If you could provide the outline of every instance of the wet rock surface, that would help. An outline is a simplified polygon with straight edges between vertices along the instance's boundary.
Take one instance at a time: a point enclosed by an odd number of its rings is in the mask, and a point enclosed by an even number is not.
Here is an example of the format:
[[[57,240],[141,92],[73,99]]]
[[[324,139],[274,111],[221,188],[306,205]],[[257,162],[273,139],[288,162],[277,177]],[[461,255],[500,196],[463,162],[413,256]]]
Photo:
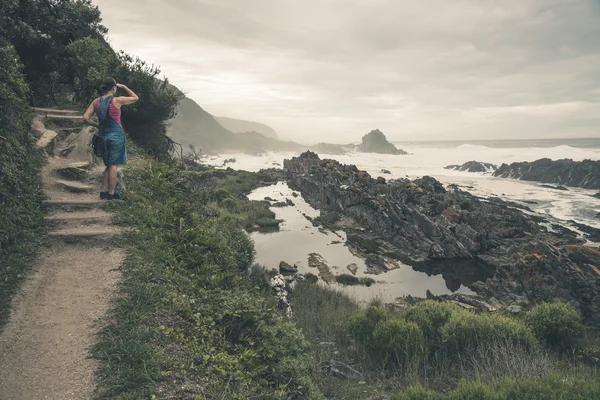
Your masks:
[[[440,274],[453,286],[466,285],[484,299],[494,298],[503,303],[509,303],[519,297],[534,301],[567,301],[573,304],[591,324],[600,325],[600,248],[587,245],[570,230],[550,233],[532,217],[497,201],[485,201],[455,187],[448,190],[434,178],[426,177],[412,181],[405,179],[389,180],[385,185],[351,165],[343,165],[333,160],[322,160],[314,153],[308,152],[284,162],[284,172],[289,186],[294,190],[300,191],[308,203],[326,215],[333,212],[341,216],[339,226],[347,232],[347,246],[360,250],[374,267],[384,270],[378,257],[401,261],[427,273]],[[314,266],[319,268],[319,261],[315,258]]]
[[[579,187],[589,189],[600,189],[600,161],[587,160],[581,161],[574,161],[570,159],[552,160],[546,158],[531,162],[522,162],[509,164],[502,164],[494,174],[495,177],[509,178],[557,184],[567,186]]]
[[[460,165],[450,165],[445,167],[445,169],[458,170],[456,171],[478,172],[491,172],[497,170],[497,166],[493,164],[476,161],[470,161]]]

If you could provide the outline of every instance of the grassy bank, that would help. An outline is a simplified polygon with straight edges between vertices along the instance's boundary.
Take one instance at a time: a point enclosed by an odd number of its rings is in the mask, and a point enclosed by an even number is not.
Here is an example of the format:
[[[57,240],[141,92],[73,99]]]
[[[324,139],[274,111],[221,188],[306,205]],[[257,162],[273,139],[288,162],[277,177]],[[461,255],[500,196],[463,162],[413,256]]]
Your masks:
[[[600,376],[596,373],[598,333],[584,328],[579,317],[569,305],[559,303],[534,306],[521,316],[497,314],[474,314],[452,304],[425,301],[401,310],[393,310],[376,303],[363,310],[345,295],[304,280],[297,285],[291,295],[295,313],[294,322],[304,332],[319,366],[315,371],[327,371],[333,360],[346,364],[361,374],[361,378],[346,379],[335,373],[318,373],[312,377],[326,397],[337,398],[368,399],[375,395],[395,396],[399,399],[497,399],[530,398],[569,399],[596,398],[600,388]]]
[[[31,129],[32,112],[27,105],[26,97],[28,89],[21,71],[21,66],[14,62],[16,56],[13,48],[0,40],[0,114],[0,135],[7,140],[0,140],[0,330],[6,322],[12,298],[33,260],[44,238],[45,226],[40,207],[42,198],[40,190],[41,182],[40,175],[43,159],[42,155],[35,147],[35,139]]]
[[[367,399],[378,395],[400,399],[425,398],[438,399],[585,398],[597,394],[600,383],[593,364],[597,354],[598,333],[584,328],[578,315],[566,304],[536,305],[520,316],[497,314],[474,314],[455,305],[425,301],[401,310],[391,310],[379,303],[362,310],[352,299],[308,280],[298,282],[292,291],[293,319],[288,322],[276,308],[272,292],[263,272],[253,264],[254,249],[242,228],[258,227],[256,215],[264,212],[263,203],[246,201],[244,194],[258,186],[270,184],[268,177],[230,170],[218,171],[203,167],[144,160],[127,169],[127,201],[111,205],[117,213],[117,222],[136,229],[121,240],[128,253],[121,290],[123,294],[95,351],[101,362],[99,398],[122,399],[162,398],[235,399],[311,399],[326,398]],[[359,376],[343,377],[337,370],[340,364],[352,367]],[[260,217],[275,220],[270,213]]]
[[[166,398],[210,398],[239,399],[320,398],[319,391],[311,381],[313,364],[307,342],[301,333],[292,323],[285,321],[277,310],[265,276],[252,269],[254,252],[252,244],[241,229],[250,216],[243,211],[249,206],[238,196],[246,189],[232,184],[223,187],[218,182],[235,182],[235,172],[207,179],[208,170],[179,168],[155,161],[142,161],[127,170],[127,201],[115,207],[118,222],[137,229],[122,239],[129,250],[121,289],[123,296],[112,315],[111,325],[104,330],[95,353],[102,361],[100,375],[101,398],[119,399]]]

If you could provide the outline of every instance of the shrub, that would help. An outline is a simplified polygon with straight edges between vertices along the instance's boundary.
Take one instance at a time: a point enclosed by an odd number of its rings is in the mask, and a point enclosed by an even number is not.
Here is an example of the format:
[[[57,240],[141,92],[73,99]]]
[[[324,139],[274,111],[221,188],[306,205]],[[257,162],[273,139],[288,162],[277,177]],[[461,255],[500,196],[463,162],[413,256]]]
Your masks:
[[[444,348],[448,355],[460,355],[470,351],[474,351],[486,346],[493,344],[497,344],[508,343],[513,345],[522,347],[527,350],[535,350],[538,346],[538,342],[532,331],[521,321],[515,320],[496,314],[486,314],[478,315],[466,312],[453,314],[442,330],[442,339]]]
[[[370,306],[365,312],[350,316],[348,324],[349,330],[356,338],[358,340],[362,342],[366,342],[370,340],[378,323],[388,320],[390,316],[387,310],[379,306]]]
[[[42,163],[42,156],[35,146],[35,138],[31,131],[31,124],[32,113],[26,102],[28,89],[13,47],[4,43],[0,35],[0,135],[7,140],[0,140],[0,327],[5,320],[12,296],[27,268],[32,264],[30,256],[34,255],[44,237],[44,222],[40,207],[42,196],[41,192],[40,171]]]
[[[404,318],[415,323],[419,326],[423,333],[427,342],[435,349],[441,347],[442,337],[441,331],[452,315],[457,314],[468,313],[454,304],[438,302],[428,300],[416,304],[408,308],[404,313]]]
[[[402,319],[390,319],[377,324],[373,332],[373,339],[370,347],[372,356],[376,356],[386,364],[404,367],[410,366],[415,367],[422,359],[424,353],[425,343],[422,331],[415,323],[406,321]]]
[[[525,322],[532,330],[538,339],[550,347],[560,350],[567,350],[575,347],[580,338],[583,331],[583,325],[580,317],[572,306],[566,303],[543,303],[534,307],[525,314]]]

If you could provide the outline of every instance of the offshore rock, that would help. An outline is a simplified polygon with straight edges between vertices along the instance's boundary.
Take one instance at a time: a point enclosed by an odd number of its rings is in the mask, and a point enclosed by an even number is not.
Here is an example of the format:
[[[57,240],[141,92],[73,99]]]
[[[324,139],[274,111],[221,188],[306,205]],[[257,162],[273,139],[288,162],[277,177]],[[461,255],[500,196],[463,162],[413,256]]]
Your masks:
[[[551,301],[558,299],[572,303],[589,323],[600,326],[600,249],[584,245],[584,240],[575,236],[573,232],[550,233],[533,218],[507,205],[479,199],[455,187],[448,190],[434,178],[426,177],[412,181],[405,179],[390,180],[385,185],[352,165],[345,165],[333,160],[322,160],[314,153],[308,152],[284,162],[284,171],[290,188],[301,192],[305,200],[324,215],[335,212],[341,216],[341,227],[348,233],[348,246],[359,248],[363,254],[382,255],[401,261],[427,273],[441,273],[453,291],[463,283],[485,298],[494,297],[505,304],[523,295],[532,301]]]
[[[358,152],[373,153],[389,154],[400,155],[404,155],[409,154],[403,150],[398,149],[391,143],[387,140],[384,134],[378,129],[372,131],[366,135],[362,138],[362,142],[358,148]]]
[[[600,161],[587,160],[581,161],[574,161],[570,159],[563,159],[554,161],[546,158],[531,162],[520,162],[509,164],[502,164],[494,174],[495,177],[509,178],[568,186],[590,189],[600,189]]]
[[[450,169],[459,171],[476,172],[492,172],[497,170],[497,166],[493,164],[475,161],[470,161],[460,165],[450,165],[445,167],[445,169]]]

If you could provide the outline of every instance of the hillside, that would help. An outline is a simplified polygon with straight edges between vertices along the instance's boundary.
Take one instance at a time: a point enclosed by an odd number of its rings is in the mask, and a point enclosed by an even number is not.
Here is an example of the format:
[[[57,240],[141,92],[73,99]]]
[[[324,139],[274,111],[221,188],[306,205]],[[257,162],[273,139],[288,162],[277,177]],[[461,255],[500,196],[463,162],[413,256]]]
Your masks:
[[[242,120],[226,117],[215,117],[218,123],[225,128],[230,131],[236,133],[255,132],[259,133],[268,138],[278,139],[278,135],[276,131],[272,128],[264,124],[256,122]]]
[[[218,119],[206,111],[194,101],[185,96],[180,102],[177,115],[171,122],[167,130],[167,135],[176,142],[185,147],[191,145],[206,152],[225,151],[240,151],[255,154],[265,151],[288,151],[303,150],[308,147],[292,142],[286,142],[267,136],[259,130],[246,131],[242,133],[235,133],[227,129],[218,122],[223,119]],[[262,124],[249,122],[246,126],[250,127],[254,124],[263,131],[268,127]],[[172,86],[179,94],[184,95],[180,90]],[[245,121],[226,119],[231,121],[248,122]],[[238,127],[243,125],[237,123]]]

